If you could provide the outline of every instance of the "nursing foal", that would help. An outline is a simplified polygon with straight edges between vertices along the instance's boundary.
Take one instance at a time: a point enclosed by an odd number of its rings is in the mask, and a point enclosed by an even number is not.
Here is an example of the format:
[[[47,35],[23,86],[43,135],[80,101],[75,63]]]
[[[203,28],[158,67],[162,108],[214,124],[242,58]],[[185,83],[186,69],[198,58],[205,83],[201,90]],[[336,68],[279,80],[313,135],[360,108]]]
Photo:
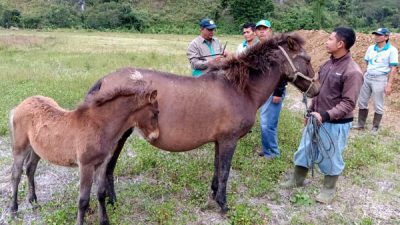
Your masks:
[[[124,85],[96,96],[90,96],[76,109],[72,111],[63,110],[52,98],[40,96],[29,97],[10,112],[10,127],[14,161],[12,169],[12,193],[11,212],[14,217],[18,209],[17,194],[25,157],[27,158],[26,171],[28,178],[29,191],[28,196],[30,202],[37,202],[35,191],[34,176],[38,162],[42,158],[54,164],[70,167],[79,167],[80,175],[80,196],[79,194],[77,224],[83,224],[85,212],[89,206],[90,192],[94,176],[96,173],[98,186],[97,195],[99,206],[100,224],[109,224],[105,203],[106,192],[105,183],[105,174],[107,165],[113,154],[117,144],[124,132],[133,127],[138,128],[147,140],[151,142],[155,140],[159,134],[158,122],[157,91],[150,88],[145,82],[133,78]],[[99,81],[93,88],[100,91],[101,86]]]

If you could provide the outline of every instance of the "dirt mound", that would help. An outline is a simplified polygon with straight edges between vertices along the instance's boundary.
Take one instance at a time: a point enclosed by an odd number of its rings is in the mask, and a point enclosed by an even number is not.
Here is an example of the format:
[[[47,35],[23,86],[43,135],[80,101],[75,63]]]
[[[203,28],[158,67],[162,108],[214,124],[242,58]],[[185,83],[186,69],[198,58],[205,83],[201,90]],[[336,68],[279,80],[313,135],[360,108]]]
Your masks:
[[[326,51],[325,47],[325,43],[330,33],[320,30],[301,30],[296,33],[301,35],[306,40],[306,44],[305,48],[312,58],[312,64],[315,71],[318,71],[320,65],[328,59],[329,55]],[[355,45],[351,48],[352,55],[355,60],[364,71],[366,68],[366,64],[363,59],[368,48],[368,47],[374,43],[372,34],[357,33],[356,35],[357,39]],[[399,49],[400,45],[400,33],[393,33],[390,38],[390,43],[398,49]],[[399,80],[395,80],[394,92],[400,92],[400,84]]]

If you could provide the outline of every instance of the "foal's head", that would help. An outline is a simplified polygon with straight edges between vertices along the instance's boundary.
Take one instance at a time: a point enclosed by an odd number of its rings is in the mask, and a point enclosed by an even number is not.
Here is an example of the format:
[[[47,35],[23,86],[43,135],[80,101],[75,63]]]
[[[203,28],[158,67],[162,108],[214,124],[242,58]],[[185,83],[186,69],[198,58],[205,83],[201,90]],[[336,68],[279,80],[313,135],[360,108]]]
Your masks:
[[[140,134],[147,140],[151,142],[158,138],[159,134],[158,119],[158,103],[156,99],[157,95],[157,91],[146,85],[146,82],[142,81],[129,81],[122,87],[118,87],[111,90],[103,91],[100,92],[102,79],[96,83],[94,88],[98,89],[86,98],[84,103],[93,108],[102,108],[101,114],[109,119],[119,117],[123,119],[124,124],[129,124],[135,129],[140,130]],[[120,129],[117,126],[116,129]]]

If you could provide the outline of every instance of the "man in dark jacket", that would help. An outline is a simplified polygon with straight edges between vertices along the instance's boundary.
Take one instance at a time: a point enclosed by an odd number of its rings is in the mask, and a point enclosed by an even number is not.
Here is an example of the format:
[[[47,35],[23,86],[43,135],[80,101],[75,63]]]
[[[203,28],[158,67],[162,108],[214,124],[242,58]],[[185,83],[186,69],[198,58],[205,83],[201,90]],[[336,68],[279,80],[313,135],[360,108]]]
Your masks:
[[[286,188],[298,186],[302,186],[308,171],[314,164],[318,164],[319,168],[324,175],[324,183],[319,195],[316,198],[317,201],[326,204],[331,203],[335,195],[336,189],[336,183],[343,170],[345,165],[342,155],[345,148],[349,132],[353,118],[353,113],[363,80],[363,76],[360,68],[351,57],[350,50],[356,39],[354,31],[350,28],[339,27],[334,30],[329,37],[326,43],[326,49],[331,55],[330,59],[321,66],[319,72],[319,77],[321,86],[319,95],[313,98],[310,108],[311,115],[304,130],[300,145],[294,155],[294,161],[295,167],[293,176],[286,182],[281,185]],[[319,138],[316,145],[311,134],[316,131],[319,131]]]

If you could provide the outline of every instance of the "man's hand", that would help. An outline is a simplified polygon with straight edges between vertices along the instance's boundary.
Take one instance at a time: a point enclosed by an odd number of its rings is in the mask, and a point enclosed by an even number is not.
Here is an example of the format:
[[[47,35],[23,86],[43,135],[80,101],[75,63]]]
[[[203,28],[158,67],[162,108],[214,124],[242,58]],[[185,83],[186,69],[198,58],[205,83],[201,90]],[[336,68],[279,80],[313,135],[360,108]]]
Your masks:
[[[391,83],[387,83],[387,84],[384,90],[385,95],[388,96],[391,94],[392,90],[392,84]]]
[[[277,96],[273,96],[272,102],[276,104],[282,101],[282,97]]]
[[[312,115],[316,118],[320,125],[322,122],[322,115],[321,117],[320,113],[316,112],[311,112],[311,116]]]

